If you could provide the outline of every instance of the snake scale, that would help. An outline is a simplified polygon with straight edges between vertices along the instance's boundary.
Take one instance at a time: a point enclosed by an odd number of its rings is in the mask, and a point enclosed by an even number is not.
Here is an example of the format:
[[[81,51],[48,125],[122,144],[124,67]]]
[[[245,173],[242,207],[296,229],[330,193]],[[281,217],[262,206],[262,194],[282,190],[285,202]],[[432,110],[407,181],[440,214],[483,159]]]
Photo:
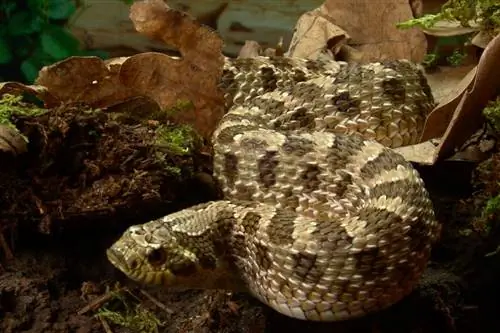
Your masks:
[[[422,274],[440,230],[428,194],[418,173],[405,159],[390,148],[417,142],[426,116],[434,103],[431,91],[419,66],[404,60],[390,61],[360,65],[329,61],[258,57],[249,59],[226,59],[221,86],[226,93],[227,111],[213,135],[214,175],[223,190],[224,199],[197,205],[144,224],[132,226],[106,251],[110,262],[131,278],[140,282],[174,287],[246,291],[280,313],[296,318],[317,321],[334,321],[354,318],[389,307],[410,293]]]

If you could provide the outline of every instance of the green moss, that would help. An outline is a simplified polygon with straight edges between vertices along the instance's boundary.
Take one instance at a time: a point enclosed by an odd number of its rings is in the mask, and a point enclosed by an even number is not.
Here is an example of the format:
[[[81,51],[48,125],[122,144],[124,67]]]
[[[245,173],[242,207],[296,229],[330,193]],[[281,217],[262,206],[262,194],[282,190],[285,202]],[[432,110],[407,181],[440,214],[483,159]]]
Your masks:
[[[487,202],[485,207],[483,211],[483,215],[488,216],[497,215],[500,211],[500,195],[497,195],[497,196],[490,198]]]
[[[47,112],[47,110],[25,102],[23,102],[23,95],[2,94],[0,101],[0,124],[8,126],[18,131],[12,122],[12,116],[37,116]],[[21,135],[26,142],[29,140],[23,135]]]
[[[500,133],[500,97],[499,97],[494,101],[490,101],[486,107],[484,108],[483,113],[487,120],[493,127],[496,132]]]
[[[39,108],[31,104],[23,102],[23,96],[19,95],[3,94],[0,100],[0,124],[10,126],[15,128],[11,121],[12,117],[16,115],[29,116],[37,116],[47,112],[47,109]]]
[[[480,29],[494,35],[500,32],[500,3],[496,0],[448,0],[441,8],[440,12],[436,14],[428,14],[419,18],[413,19],[397,24],[398,28],[411,28],[415,27],[430,28],[434,26],[439,21],[447,20],[452,21],[454,20],[459,21],[462,26],[469,27],[471,21],[479,24]]]
[[[169,152],[178,155],[187,155],[192,153],[198,146],[200,142],[200,138],[196,132],[190,126],[184,125],[163,125],[158,127],[156,131],[157,142],[156,143],[158,146],[166,148]]]
[[[159,331],[158,327],[164,324],[150,311],[143,306],[134,295],[135,301],[131,302],[122,292],[114,292],[111,300],[107,302],[105,306],[99,309],[96,316],[103,318],[115,325],[127,328],[134,332],[154,333]]]

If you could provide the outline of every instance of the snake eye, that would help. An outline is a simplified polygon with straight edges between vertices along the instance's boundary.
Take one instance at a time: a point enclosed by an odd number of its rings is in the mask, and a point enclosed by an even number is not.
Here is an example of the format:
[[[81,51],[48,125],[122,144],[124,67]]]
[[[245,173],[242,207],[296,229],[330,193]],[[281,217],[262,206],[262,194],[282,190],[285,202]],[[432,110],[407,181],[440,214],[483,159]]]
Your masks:
[[[166,260],[166,258],[165,251],[164,251],[161,249],[155,249],[149,253],[147,257],[148,260],[150,264],[155,265],[159,265],[163,264]]]

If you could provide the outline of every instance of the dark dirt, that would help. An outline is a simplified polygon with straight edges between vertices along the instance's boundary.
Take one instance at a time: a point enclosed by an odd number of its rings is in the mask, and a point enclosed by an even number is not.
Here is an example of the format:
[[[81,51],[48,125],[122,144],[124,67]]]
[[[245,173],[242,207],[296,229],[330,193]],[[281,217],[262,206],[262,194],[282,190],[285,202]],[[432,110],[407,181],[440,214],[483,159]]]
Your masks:
[[[500,332],[500,318],[497,313],[500,300],[497,284],[500,276],[500,259],[493,253],[500,242],[499,230],[489,221],[479,219],[487,196],[482,195],[488,186],[472,187],[471,175],[476,165],[469,163],[449,162],[420,170],[432,196],[438,218],[443,224],[443,237],[434,250],[429,267],[418,288],[407,298],[386,311],[358,320],[341,323],[318,324],[290,319],[270,310],[248,295],[214,291],[195,291],[173,292],[161,288],[137,286],[112,267],[105,258],[105,250],[129,225],[139,223],[195,203],[215,198],[211,185],[191,172],[204,170],[208,161],[191,158],[170,162],[189,166],[189,177],[178,179],[158,174],[158,168],[145,168],[148,149],[141,155],[134,155],[134,167],[111,171],[102,166],[103,156],[113,156],[113,162],[125,157],[121,154],[113,155],[120,149],[110,141],[91,140],[78,131],[78,142],[94,142],[84,149],[86,161],[83,165],[95,165],[99,161],[99,173],[92,174],[98,179],[63,177],[56,157],[64,156],[64,165],[77,166],[82,164],[74,163],[80,150],[67,146],[65,140],[45,146],[30,148],[37,153],[2,168],[4,174],[2,203],[5,239],[13,241],[13,260],[3,260],[0,281],[0,331],[5,332],[134,332],[130,329],[105,320],[105,324],[95,315],[101,306],[116,308],[116,300],[105,302],[98,301],[117,280],[139,298],[138,304],[155,314],[162,323],[158,332],[305,332],[396,332],[400,333],[467,332]],[[80,197],[86,193],[90,199],[96,200],[96,188],[89,185],[112,175],[121,182],[134,176],[132,171],[143,165],[142,187],[118,204],[107,197],[102,202],[96,201],[85,210]],[[140,138],[132,127],[103,127],[101,133],[111,133],[130,142]],[[151,193],[154,184],[161,184],[160,195],[150,202],[138,199],[137,193]],[[61,117],[75,129],[96,119],[79,116],[75,118]],[[24,121],[20,127],[31,134],[41,132]],[[90,168],[67,171],[67,175],[88,174]],[[141,292],[141,287],[164,306],[159,306]],[[40,228],[44,219],[50,218],[49,228]],[[47,168],[47,155],[57,162]],[[101,209],[104,203],[121,209]],[[480,185],[494,180],[483,178],[478,180]],[[85,310],[89,303],[96,304],[95,308]],[[60,202],[54,203],[48,197],[59,198]],[[148,183],[144,180],[154,176],[158,177]],[[71,210],[81,214],[61,214]],[[23,222],[13,228],[13,221]]]

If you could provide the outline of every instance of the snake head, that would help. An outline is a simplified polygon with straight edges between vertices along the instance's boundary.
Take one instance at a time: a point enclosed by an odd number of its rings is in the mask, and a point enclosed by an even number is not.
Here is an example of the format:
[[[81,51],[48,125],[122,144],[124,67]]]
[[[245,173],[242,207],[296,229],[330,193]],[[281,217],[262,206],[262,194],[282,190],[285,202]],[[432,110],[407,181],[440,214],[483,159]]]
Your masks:
[[[200,219],[200,210],[186,210],[168,215],[160,219],[143,224],[129,227],[124,233],[107,251],[108,260],[117,268],[130,278],[141,283],[162,285],[170,287],[205,289],[239,289],[232,274],[224,255],[221,251],[219,230],[212,226],[200,227],[200,221],[210,222],[210,218]]]

